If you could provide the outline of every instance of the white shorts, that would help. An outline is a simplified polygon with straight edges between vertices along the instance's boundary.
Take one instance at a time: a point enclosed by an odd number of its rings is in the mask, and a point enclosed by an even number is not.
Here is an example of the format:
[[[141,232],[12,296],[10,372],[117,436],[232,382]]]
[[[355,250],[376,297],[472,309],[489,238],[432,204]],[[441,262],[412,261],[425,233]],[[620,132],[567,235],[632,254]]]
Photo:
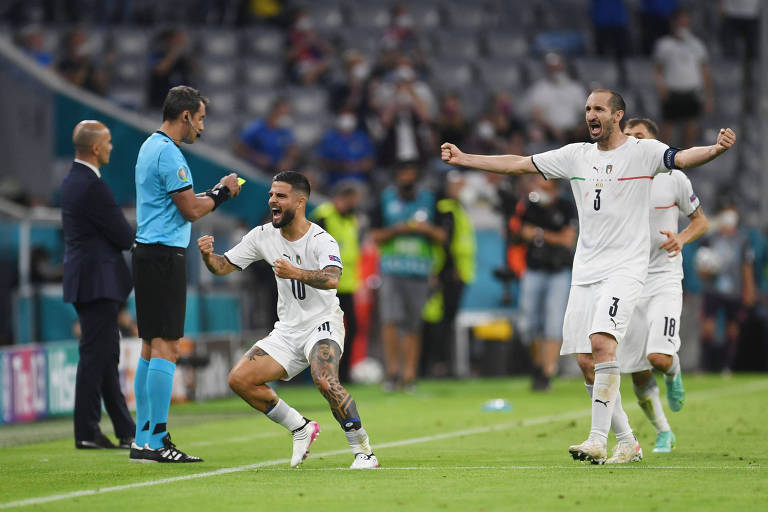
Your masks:
[[[678,352],[681,342],[679,332],[682,303],[682,287],[679,278],[672,282],[668,279],[653,278],[651,273],[646,284],[643,294],[636,307],[624,342],[618,348],[617,357],[622,373],[632,373],[652,369],[647,355],[654,353],[673,355]]]
[[[300,373],[309,366],[309,357],[312,349],[317,342],[326,339],[330,339],[337,343],[343,354],[344,347],[345,331],[342,312],[339,308],[335,314],[316,320],[311,327],[304,329],[274,329],[264,338],[253,345],[262,349],[285,369],[287,376],[281,380],[288,381]]]
[[[560,355],[587,353],[593,353],[589,335],[602,332],[612,335],[620,345],[624,339],[631,316],[643,288],[643,283],[634,278],[623,276],[612,276],[601,281],[585,285],[571,285],[563,326],[563,340]]]

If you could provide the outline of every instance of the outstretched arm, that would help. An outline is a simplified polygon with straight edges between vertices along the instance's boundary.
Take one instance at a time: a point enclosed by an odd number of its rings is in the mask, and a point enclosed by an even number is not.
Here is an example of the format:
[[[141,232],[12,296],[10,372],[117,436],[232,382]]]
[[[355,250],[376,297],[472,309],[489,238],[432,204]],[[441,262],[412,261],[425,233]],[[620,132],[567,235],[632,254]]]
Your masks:
[[[209,235],[204,235],[198,239],[198,245],[204,262],[209,271],[216,275],[226,275],[239,268],[230,263],[224,256],[213,253],[213,245],[214,237]]]
[[[443,161],[449,164],[459,166],[472,168],[499,174],[517,175],[524,174],[532,174],[538,172],[530,156],[506,155],[479,155],[463,153],[458,147],[450,143],[444,143],[441,147],[441,156]]]
[[[697,239],[707,231],[709,226],[709,222],[700,205],[689,217],[690,221],[689,225],[682,231],[676,234],[669,231],[660,231],[667,236],[667,240],[660,245],[659,249],[666,250],[669,257],[673,257],[680,253],[684,245]]]
[[[716,143],[709,146],[704,146],[694,147],[680,151],[675,154],[674,161],[676,167],[684,169],[700,166],[709,162],[732,147],[736,141],[736,135],[730,128],[720,129]]]
[[[316,289],[337,289],[342,270],[339,266],[328,266],[319,270],[308,270],[297,268],[284,258],[278,258],[274,264],[274,272],[278,277],[286,279],[294,279],[302,282]]]

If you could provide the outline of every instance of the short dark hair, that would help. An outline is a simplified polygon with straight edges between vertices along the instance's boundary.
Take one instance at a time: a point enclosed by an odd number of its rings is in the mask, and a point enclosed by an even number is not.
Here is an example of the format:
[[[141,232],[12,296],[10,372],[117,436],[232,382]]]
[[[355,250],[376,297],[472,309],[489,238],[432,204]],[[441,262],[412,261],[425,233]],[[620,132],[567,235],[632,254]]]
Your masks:
[[[627,121],[626,126],[631,129],[633,127],[640,124],[644,125],[652,137],[657,138],[659,133],[658,125],[653,121],[647,118],[632,118]]]
[[[309,180],[302,174],[294,171],[282,171],[273,177],[273,182],[284,182],[291,185],[292,189],[304,194],[308,199],[311,191]]]
[[[613,113],[618,110],[626,111],[626,105],[624,100],[622,96],[618,93],[610,89],[599,89],[591,90],[591,94],[598,93],[606,93],[610,94],[609,105]]]
[[[206,107],[210,101],[205,97],[198,90],[192,87],[183,85],[171,88],[168,92],[163,104],[163,121],[170,120],[176,120],[184,111],[188,111],[193,115],[199,110],[201,101]]]

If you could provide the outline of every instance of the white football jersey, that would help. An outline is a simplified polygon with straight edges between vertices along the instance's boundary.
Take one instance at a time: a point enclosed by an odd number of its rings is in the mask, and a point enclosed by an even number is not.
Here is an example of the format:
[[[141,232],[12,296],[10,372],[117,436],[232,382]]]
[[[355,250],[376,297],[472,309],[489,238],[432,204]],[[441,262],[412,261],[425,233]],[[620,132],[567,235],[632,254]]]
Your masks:
[[[630,136],[624,144],[610,151],[600,151],[595,143],[576,143],[532,156],[534,164],[544,177],[569,179],[579,216],[579,235],[573,263],[572,284],[581,285],[598,282],[613,274],[631,277],[644,282],[647,274],[649,258],[649,204],[651,183],[654,176],[672,167],[673,154],[667,145],[652,139],[637,139]]]
[[[239,268],[244,269],[253,262],[263,260],[274,266],[274,262],[281,257],[289,260],[294,266],[307,270],[319,270],[329,266],[335,266],[343,268],[338,245],[333,237],[316,224],[312,223],[306,234],[297,241],[288,241],[282,235],[280,230],[269,223],[256,227],[246,234],[238,244],[224,254],[228,261]],[[334,289],[325,290],[314,288],[299,281],[276,277],[278,292],[278,300],[277,311],[279,320],[275,325],[275,329],[301,329],[311,325],[314,320],[336,313],[339,309],[339,302]]]
[[[666,251],[658,248],[668,237],[659,232],[663,230],[678,233],[678,220],[680,212],[689,217],[700,205],[700,201],[693,191],[691,183],[685,174],[678,170],[673,170],[670,174],[659,174],[652,182],[651,191],[650,227],[651,244],[650,251],[649,273],[669,272],[671,281],[680,281],[683,277],[682,256],[680,253],[671,259]]]

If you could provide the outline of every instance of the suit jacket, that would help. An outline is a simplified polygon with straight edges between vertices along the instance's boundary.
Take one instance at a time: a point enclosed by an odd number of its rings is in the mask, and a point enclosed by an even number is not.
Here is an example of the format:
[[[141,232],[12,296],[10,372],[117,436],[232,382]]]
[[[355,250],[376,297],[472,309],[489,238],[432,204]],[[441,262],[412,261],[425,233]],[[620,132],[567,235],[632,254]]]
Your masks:
[[[132,277],[120,251],[131,249],[136,233],[128,223],[118,205],[110,188],[87,166],[74,162],[72,168],[63,181],[61,192],[62,219],[65,248],[63,267],[64,302],[87,302],[102,298],[125,301],[133,286]]]

